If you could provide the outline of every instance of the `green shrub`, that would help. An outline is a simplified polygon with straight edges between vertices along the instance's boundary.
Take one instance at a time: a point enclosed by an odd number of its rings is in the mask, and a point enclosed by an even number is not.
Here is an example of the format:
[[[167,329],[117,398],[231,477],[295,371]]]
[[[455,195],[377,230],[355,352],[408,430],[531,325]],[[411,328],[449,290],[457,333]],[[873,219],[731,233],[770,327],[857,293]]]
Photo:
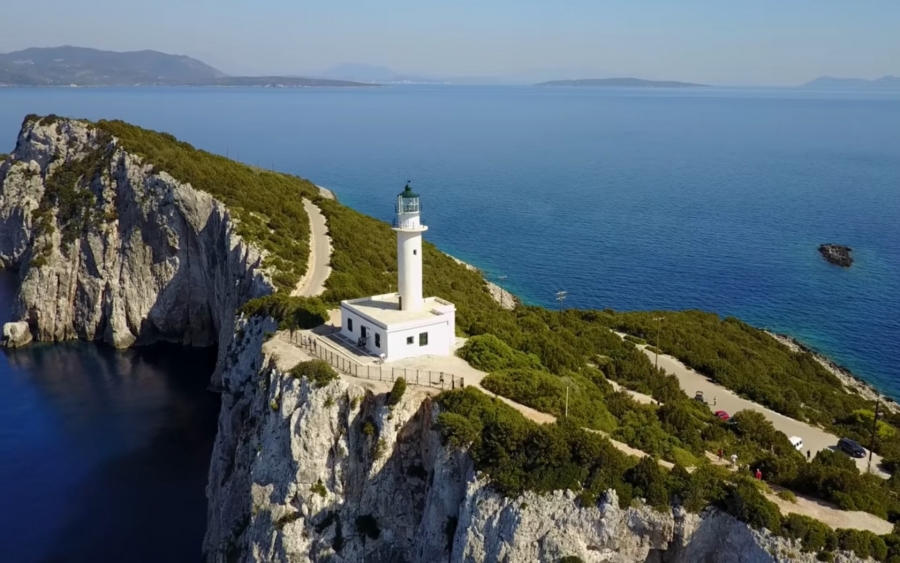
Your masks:
[[[507,369],[491,373],[482,380],[482,387],[488,390],[541,411],[553,414],[560,419],[566,415],[566,398],[568,385],[568,417],[571,422],[594,429],[610,432],[616,428],[616,421],[606,407],[604,394],[598,387],[577,374],[569,374],[563,379],[542,371],[526,369]]]
[[[323,483],[321,479],[318,479],[316,483],[310,487],[310,491],[321,496],[323,498],[327,496],[327,489]]]
[[[317,327],[327,322],[329,318],[328,307],[321,299],[296,296],[291,296],[286,293],[280,292],[250,300],[242,306],[241,311],[249,317],[257,316],[266,317],[271,317],[277,321],[281,330],[288,330],[292,331]]]
[[[646,345],[647,341],[642,338],[641,338],[628,334],[627,333],[624,337],[625,340],[632,343],[642,345]]]
[[[781,535],[790,539],[802,541],[802,551],[813,553],[825,550],[834,550],[837,545],[837,536],[828,526],[819,521],[806,516],[795,514],[790,514],[782,518]]]
[[[468,418],[452,412],[441,412],[437,418],[437,430],[442,434],[444,445],[448,444],[454,448],[468,447],[480,435],[480,431]]]
[[[484,334],[469,338],[463,347],[459,349],[458,355],[475,368],[488,372],[515,368],[520,369],[533,369],[538,370],[542,367],[539,358],[532,354],[526,354],[513,349],[503,341],[491,334]]]
[[[394,406],[398,404],[402,398],[406,390],[407,385],[406,381],[402,376],[401,378],[396,379],[388,396],[386,403],[389,406]]]
[[[763,528],[771,530],[780,530],[781,516],[777,506],[765,498],[750,477],[742,476],[735,483],[728,487],[724,502],[725,509],[736,518],[756,528]]]
[[[783,500],[793,503],[797,503],[797,498],[795,494],[789,490],[785,489],[781,489],[776,495]]]
[[[560,558],[558,563],[584,563],[582,559],[580,557],[574,556],[566,556],[562,558]]]
[[[338,374],[326,361],[317,359],[299,363],[289,371],[289,375],[296,378],[307,378],[309,382],[317,387],[323,387],[335,380],[339,378]]]

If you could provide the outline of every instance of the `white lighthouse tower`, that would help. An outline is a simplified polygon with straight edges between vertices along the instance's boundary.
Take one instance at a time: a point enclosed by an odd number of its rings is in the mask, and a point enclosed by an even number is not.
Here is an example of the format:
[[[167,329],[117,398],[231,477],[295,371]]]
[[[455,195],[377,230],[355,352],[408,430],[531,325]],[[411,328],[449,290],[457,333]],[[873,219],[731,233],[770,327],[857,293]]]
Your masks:
[[[428,228],[420,222],[420,198],[407,183],[404,190],[397,196],[393,229],[397,234],[397,258],[398,292],[356,299],[341,301],[341,335],[348,343],[373,356],[382,357],[387,361],[426,355],[449,355],[455,342],[455,306],[446,300],[436,297],[423,298],[423,256],[422,244],[423,234]]]
[[[404,191],[397,196],[396,215],[393,228],[397,235],[398,279],[399,305],[401,310],[408,311],[416,311],[421,309],[423,305],[422,280],[422,242],[423,234],[428,227],[421,224],[420,217],[421,210],[419,197],[410,187],[408,182]]]

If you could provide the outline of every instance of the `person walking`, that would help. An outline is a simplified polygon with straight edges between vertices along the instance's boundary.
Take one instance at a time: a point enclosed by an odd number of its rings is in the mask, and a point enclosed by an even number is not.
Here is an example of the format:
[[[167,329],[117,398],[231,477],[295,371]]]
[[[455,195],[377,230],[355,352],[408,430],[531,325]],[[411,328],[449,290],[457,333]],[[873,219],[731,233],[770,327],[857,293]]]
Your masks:
[[[718,457],[718,460],[721,464],[723,457],[724,453],[722,448],[719,448],[717,453]]]
[[[762,474],[761,470],[758,468],[757,467],[755,474],[756,481],[757,480],[761,480]]]
[[[717,404],[717,398],[715,395],[714,398],[713,405],[716,406]]]
[[[731,457],[731,466],[734,467],[736,466],[738,457],[737,454],[732,454]]]
[[[811,460],[811,450],[807,450],[807,457],[808,461]]]

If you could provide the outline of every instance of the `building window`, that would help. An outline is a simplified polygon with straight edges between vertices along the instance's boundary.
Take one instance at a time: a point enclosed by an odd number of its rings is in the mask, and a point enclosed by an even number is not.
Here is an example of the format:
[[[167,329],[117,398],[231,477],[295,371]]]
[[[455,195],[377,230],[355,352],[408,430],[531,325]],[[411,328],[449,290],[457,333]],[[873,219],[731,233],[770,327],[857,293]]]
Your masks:
[[[381,338],[380,333],[375,332],[375,346],[378,348],[380,348],[381,342]]]
[[[353,322],[352,318],[348,318],[347,321],[347,327],[349,332],[353,332]]]
[[[407,344],[410,345],[414,344],[414,338],[413,336],[409,336],[406,340]]]
[[[419,345],[422,346],[427,346],[428,344],[428,334],[429,333],[425,332],[419,334]]]
[[[413,254],[416,255],[417,255],[417,249],[414,249]]]

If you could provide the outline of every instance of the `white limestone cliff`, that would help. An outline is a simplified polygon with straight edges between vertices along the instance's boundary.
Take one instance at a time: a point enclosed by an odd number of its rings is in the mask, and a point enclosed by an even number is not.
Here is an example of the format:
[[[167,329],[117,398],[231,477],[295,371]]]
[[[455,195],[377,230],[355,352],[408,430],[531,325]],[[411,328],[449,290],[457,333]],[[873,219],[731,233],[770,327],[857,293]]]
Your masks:
[[[81,120],[31,120],[24,122],[14,151],[0,166],[0,266],[19,269],[21,281],[14,308],[14,318],[27,322],[36,341],[56,341],[74,339],[101,341],[120,347],[166,340],[201,347],[232,339],[234,311],[249,298],[269,293],[274,289],[261,268],[261,253],[238,236],[229,210],[213,197],[152,168],[139,157],[122,149],[117,141]],[[90,173],[90,189],[96,199],[91,211],[97,219],[68,242],[58,228],[36,229],[38,209],[52,174],[98,153],[104,156]]]
[[[208,562],[263,561],[362,562],[366,561],[447,562],[556,562],[571,555],[585,562],[754,563],[777,561],[816,562],[815,554],[802,553],[799,546],[763,531],[757,531],[719,511],[709,510],[698,516],[677,508],[663,513],[641,505],[620,509],[615,491],[609,491],[600,506],[580,507],[574,493],[560,491],[543,495],[528,493],[513,499],[498,495],[475,471],[469,455],[443,447],[434,425],[439,407],[425,395],[410,388],[397,406],[385,407],[386,393],[375,394],[358,383],[342,379],[319,389],[279,371],[272,362],[260,361],[265,333],[275,327],[269,323],[242,321],[223,374],[224,393],[208,488],[209,524],[204,547]],[[857,561],[841,553],[835,561]]]

